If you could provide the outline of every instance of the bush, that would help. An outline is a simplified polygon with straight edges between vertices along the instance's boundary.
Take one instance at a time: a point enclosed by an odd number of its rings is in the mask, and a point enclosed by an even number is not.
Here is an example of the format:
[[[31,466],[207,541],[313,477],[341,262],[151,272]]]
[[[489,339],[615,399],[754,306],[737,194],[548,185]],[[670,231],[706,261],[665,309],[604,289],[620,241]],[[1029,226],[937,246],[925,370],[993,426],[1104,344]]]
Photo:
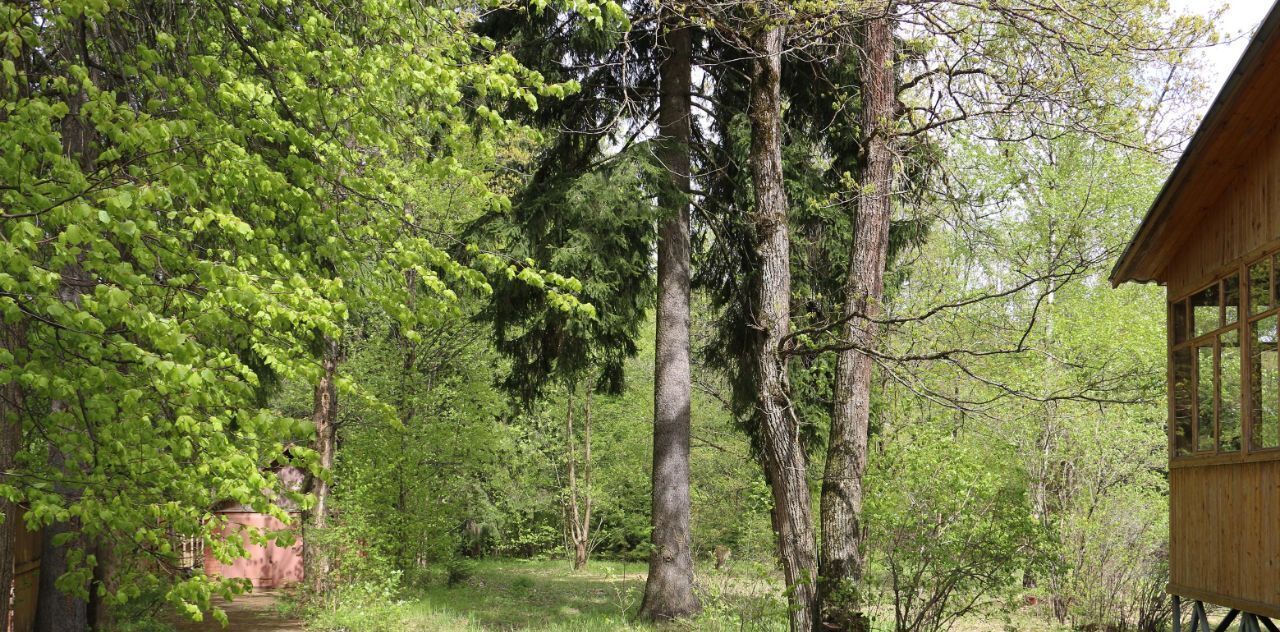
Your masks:
[[[446,585],[451,588],[461,585],[474,576],[477,566],[476,561],[463,557],[455,557],[446,563]]]
[[[407,612],[407,603],[400,599],[401,587],[401,574],[396,571],[377,581],[360,581],[336,587],[322,605],[308,611],[309,628],[325,632],[394,632],[403,629],[403,622]]]
[[[953,438],[949,433],[918,429],[887,442],[886,452],[873,461],[869,476],[866,510],[874,572],[891,598],[895,630],[929,632],[948,629],[959,617],[982,607],[1006,607],[1014,603],[1020,574],[1043,564],[1044,532],[1031,517],[1025,474],[1011,453],[973,439]]]

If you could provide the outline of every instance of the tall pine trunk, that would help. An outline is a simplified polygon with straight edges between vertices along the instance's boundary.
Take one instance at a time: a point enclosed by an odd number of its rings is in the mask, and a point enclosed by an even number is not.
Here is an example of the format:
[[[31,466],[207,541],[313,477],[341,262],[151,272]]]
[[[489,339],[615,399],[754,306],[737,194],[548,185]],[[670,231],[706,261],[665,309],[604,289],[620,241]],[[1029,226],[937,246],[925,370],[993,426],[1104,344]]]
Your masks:
[[[838,353],[833,411],[821,499],[822,541],[821,580],[824,621],[841,629],[858,630],[867,629],[857,586],[862,578],[863,529],[861,522],[863,503],[863,477],[866,467],[873,358],[863,351],[873,347],[878,337],[877,317],[883,295],[883,282],[888,250],[894,159],[892,123],[895,115],[895,90],[893,24],[889,9],[862,22],[859,68],[862,100],[862,146],[865,153],[860,167],[854,237],[847,278],[844,284],[842,342],[845,348]]]
[[[662,43],[666,53],[660,68],[659,139],[657,155],[671,177],[671,191],[663,196],[663,207],[677,210],[660,225],[657,258],[658,292],[655,343],[654,435],[652,483],[652,550],[640,617],[649,620],[667,620],[692,615],[701,608],[693,592],[694,573],[690,529],[690,463],[691,374],[690,361],[690,219],[688,195],[690,170],[692,31],[674,11],[664,7]]]
[[[308,586],[317,595],[323,595],[328,589],[327,578],[331,570],[331,561],[327,548],[314,541],[310,536],[312,531],[322,531],[328,527],[329,499],[329,482],[327,477],[331,476],[336,450],[336,428],[338,405],[336,385],[336,372],[339,361],[340,345],[336,339],[325,337],[322,358],[322,374],[315,387],[313,399],[313,423],[316,433],[314,448],[318,455],[322,476],[310,476],[310,491],[316,498],[315,506],[307,512],[304,523],[303,553],[304,557],[304,572]]]
[[[753,317],[764,338],[757,357],[759,414],[762,427],[764,467],[773,495],[773,523],[790,602],[790,623],[792,632],[808,632],[814,628],[816,599],[816,555],[806,457],[799,435],[799,425],[789,404],[789,384],[785,357],[780,346],[789,332],[791,286],[788,206],[783,179],[781,141],[781,51],[784,34],[782,27],[773,27],[756,37],[749,112],[751,126],[750,167],[755,196],[754,224],[760,276]]]

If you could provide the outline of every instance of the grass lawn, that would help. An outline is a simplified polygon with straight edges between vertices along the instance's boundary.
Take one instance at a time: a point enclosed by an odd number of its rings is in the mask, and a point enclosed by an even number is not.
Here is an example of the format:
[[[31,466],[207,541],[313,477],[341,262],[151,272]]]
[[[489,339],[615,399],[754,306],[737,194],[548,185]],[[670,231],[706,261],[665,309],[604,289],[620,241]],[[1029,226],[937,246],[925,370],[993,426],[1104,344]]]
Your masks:
[[[494,632],[503,631],[572,632],[653,631],[656,627],[634,621],[644,586],[644,564],[595,561],[584,571],[574,572],[562,561],[488,560],[477,563],[474,574],[459,586],[445,587],[442,571],[436,571],[397,597],[344,603],[340,609],[316,613],[309,628],[314,630],[359,632],[393,630],[444,632]],[[706,611],[696,619],[657,627],[662,630],[786,632],[785,607],[779,585],[770,570],[742,562],[722,573],[708,567],[699,569],[700,594]],[[1059,631],[1042,617],[1023,612],[1011,618],[970,618],[955,626],[956,632],[977,632],[1014,630]],[[892,629],[892,617],[882,623]]]

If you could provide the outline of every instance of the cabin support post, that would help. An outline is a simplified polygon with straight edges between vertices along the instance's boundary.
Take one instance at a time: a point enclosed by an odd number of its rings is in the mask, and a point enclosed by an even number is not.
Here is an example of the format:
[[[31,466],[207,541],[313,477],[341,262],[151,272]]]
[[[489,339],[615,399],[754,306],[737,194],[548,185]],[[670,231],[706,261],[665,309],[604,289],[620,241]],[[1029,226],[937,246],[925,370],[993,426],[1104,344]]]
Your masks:
[[[1240,610],[1231,609],[1227,616],[1223,618],[1215,629],[1215,632],[1225,632],[1240,613]]]
[[[1211,627],[1203,600],[1193,600],[1188,632],[1226,632],[1236,620],[1240,618],[1239,632],[1271,632],[1280,632],[1280,628],[1269,617],[1235,609],[1230,609],[1226,615],[1216,626]],[[1181,617],[1182,598],[1176,594],[1171,596],[1172,608],[1172,632],[1183,632]]]
[[[1192,611],[1192,615],[1190,623],[1191,632],[1211,632],[1208,623],[1202,601],[1197,600],[1193,602]]]

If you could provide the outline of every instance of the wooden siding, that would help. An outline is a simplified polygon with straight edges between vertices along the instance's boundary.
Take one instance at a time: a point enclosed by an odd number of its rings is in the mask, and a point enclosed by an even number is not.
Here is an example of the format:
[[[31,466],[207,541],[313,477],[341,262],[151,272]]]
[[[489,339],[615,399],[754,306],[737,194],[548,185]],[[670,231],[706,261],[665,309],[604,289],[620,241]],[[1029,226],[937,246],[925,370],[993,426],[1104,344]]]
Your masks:
[[[1170,472],[1170,579],[1173,592],[1215,594],[1238,603],[1251,602],[1280,610],[1280,530],[1275,527],[1280,524],[1280,460],[1173,468]]]
[[[1280,236],[1280,134],[1268,134],[1268,138],[1259,148],[1254,160],[1234,173],[1231,184],[1213,206],[1198,220],[1198,224],[1184,232],[1189,233],[1160,276],[1167,284],[1170,298],[1187,294],[1275,245]]]
[[[35,532],[19,529],[14,541],[15,567],[15,576],[12,589],[11,616],[8,629],[14,632],[31,632],[35,627],[35,620],[40,564],[42,553],[42,531]]]

